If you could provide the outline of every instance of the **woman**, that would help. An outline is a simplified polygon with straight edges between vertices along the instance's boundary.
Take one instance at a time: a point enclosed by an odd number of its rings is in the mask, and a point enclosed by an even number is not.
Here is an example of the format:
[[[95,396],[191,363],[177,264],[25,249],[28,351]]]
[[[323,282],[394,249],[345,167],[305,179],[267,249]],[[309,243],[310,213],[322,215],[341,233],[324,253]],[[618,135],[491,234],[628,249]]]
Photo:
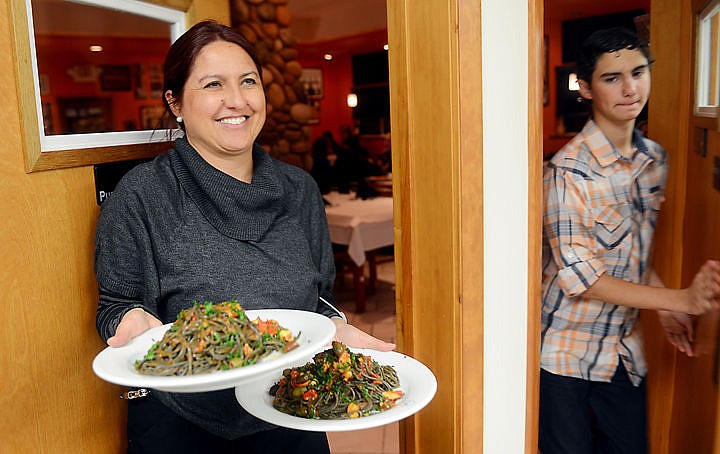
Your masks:
[[[238,299],[246,309],[289,308],[319,312],[331,317],[337,328],[336,337],[351,346],[389,350],[394,347],[348,325],[325,301],[333,304],[334,263],[321,195],[311,177],[300,169],[272,159],[254,141],[264,124],[266,107],[260,68],[247,41],[236,31],[208,20],[192,27],[171,46],[164,65],[166,106],[186,134],[175,142],[175,148],[128,173],[102,207],[96,234],[95,268],[100,291],[97,321],[99,334],[112,346],[120,346],[149,328],[174,321],[178,312],[196,302]],[[172,394],[153,390],[148,397],[128,401],[128,452],[290,452],[329,453],[325,434],[278,428],[252,417],[237,404],[232,390],[190,394]]]

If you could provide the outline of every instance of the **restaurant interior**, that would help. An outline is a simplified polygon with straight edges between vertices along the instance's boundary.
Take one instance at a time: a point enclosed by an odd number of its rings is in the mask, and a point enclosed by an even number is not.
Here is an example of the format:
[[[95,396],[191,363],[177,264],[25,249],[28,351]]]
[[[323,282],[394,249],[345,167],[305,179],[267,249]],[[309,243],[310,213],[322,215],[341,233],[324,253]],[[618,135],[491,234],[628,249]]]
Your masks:
[[[338,275],[336,291],[341,308],[356,325],[386,340],[395,341],[395,277],[393,239],[392,161],[386,160],[392,151],[386,0],[291,0],[272,11],[256,6],[257,1],[231,0],[231,22],[255,44],[267,75],[268,121],[259,141],[271,155],[312,172],[318,158],[313,147],[328,131],[340,145],[346,135],[355,136],[365,158],[378,168],[344,187],[334,179],[325,194],[331,236],[336,246]],[[58,0],[32,0],[43,132],[48,137],[75,134],[152,131],[155,140],[177,125],[165,115],[161,98],[163,57],[170,42],[167,24],[145,18],[127,26],[131,36],[122,36],[123,13],[91,11],[97,7]],[[580,0],[546,0],[544,10],[543,158],[548,159],[578,132],[588,115],[587,105],[579,102],[573,76],[574,46],[594,29],[614,24],[636,27],[639,33],[649,33],[648,16],[652,0],[607,0],[599,3]],[[396,423],[379,429],[331,434],[330,439],[333,454],[392,454],[401,452]],[[100,205],[123,173],[148,157],[94,165],[96,200]],[[88,17],[84,14],[111,15],[104,19],[70,21],[66,17]],[[117,32],[109,36],[104,21],[112,21]],[[70,8],[77,9],[77,14],[63,14]]]
[[[268,53],[268,43],[283,42],[282,30],[288,30],[285,44],[278,44],[283,61],[269,62],[266,67],[274,76],[273,87],[267,87],[268,102],[274,110],[261,138],[275,156],[309,170],[312,166],[312,144],[327,131],[339,142],[343,128],[350,127],[372,160],[391,150],[386,15],[384,1],[343,2],[341,6],[318,0],[293,0],[288,2],[285,14],[259,19],[256,24],[245,23],[243,1],[233,2],[233,19],[247,36],[254,37],[262,55]],[[102,26],[103,21],[67,21],[59,12],[60,8],[78,11],[69,16],[112,14],[105,21],[123,19],[122,13],[106,13],[90,6],[54,0],[33,0],[35,20],[39,80],[44,130],[47,135],[173,128],[173,121],[164,116],[160,96],[162,59],[169,42],[166,24],[148,19],[134,19],[125,33],[118,29],[110,37]],[[576,0],[547,0],[545,4],[545,41],[546,63],[543,92],[543,157],[547,158],[564,145],[580,128],[588,114],[588,104],[579,102],[572,64],[576,48],[567,43],[578,43],[590,30],[609,24],[619,24],[648,33],[650,0],[587,2]],[[298,75],[279,74],[287,69]],[[647,110],[640,120],[647,120]],[[265,34],[264,41],[256,37]]]

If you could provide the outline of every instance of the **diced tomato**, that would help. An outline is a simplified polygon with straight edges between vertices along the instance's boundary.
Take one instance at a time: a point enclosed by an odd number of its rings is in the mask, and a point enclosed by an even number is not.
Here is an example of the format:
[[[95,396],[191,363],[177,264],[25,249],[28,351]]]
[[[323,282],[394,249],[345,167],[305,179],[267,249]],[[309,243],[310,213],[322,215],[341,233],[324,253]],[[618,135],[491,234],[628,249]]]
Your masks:
[[[402,397],[404,393],[400,390],[396,390],[394,391],[384,391],[382,394],[385,399],[393,401],[398,399]]]
[[[318,395],[317,391],[311,389],[306,391],[303,395],[303,400],[308,401],[317,399]]]
[[[271,319],[266,321],[259,319],[255,319],[254,323],[260,332],[266,333],[270,335],[275,335],[279,329],[279,325],[277,321]]]

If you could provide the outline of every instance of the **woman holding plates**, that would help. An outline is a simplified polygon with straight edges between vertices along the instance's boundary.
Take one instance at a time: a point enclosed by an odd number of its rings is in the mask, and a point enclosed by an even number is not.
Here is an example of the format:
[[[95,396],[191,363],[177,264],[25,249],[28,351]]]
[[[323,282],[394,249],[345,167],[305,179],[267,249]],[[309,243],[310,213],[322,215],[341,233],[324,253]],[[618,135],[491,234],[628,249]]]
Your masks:
[[[185,134],[168,153],[136,167],[125,176],[102,207],[96,233],[95,267],[100,293],[96,324],[101,337],[112,347],[120,347],[150,328],[174,321],[179,312],[197,302],[237,299],[245,309],[285,308],[317,312],[332,318],[336,326],[336,338],[353,347],[392,350],[394,345],[378,340],[346,323],[333,308],[334,263],[322,198],[314,181],[305,171],[272,158],[255,141],[266,120],[266,105],[260,66],[249,43],[235,30],[208,20],[194,25],[169,48],[164,67],[164,102]],[[325,434],[280,428],[256,419],[240,408],[231,389],[211,392],[178,394],[151,390],[148,397],[128,401],[128,453],[170,452],[315,453],[329,452]]]

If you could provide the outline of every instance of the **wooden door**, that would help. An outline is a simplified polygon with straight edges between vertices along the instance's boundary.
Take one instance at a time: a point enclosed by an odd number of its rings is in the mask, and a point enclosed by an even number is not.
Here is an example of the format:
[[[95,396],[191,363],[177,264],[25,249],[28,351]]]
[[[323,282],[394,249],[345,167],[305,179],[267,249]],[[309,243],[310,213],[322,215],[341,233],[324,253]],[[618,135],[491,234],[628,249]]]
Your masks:
[[[704,260],[711,257],[720,258],[720,245],[717,240],[720,204],[720,193],[711,187],[712,160],[718,153],[718,131],[708,131],[708,154],[705,158],[695,152],[696,134],[702,133],[696,126],[692,112],[694,81],[694,19],[704,0],[653,0],[651,4],[651,50],[656,61],[652,69],[653,87],[650,100],[649,135],[667,149],[670,165],[666,201],[663,205],[657,231],[654,265],[667,286],[677,288],[687,286]],[[716,429],[717,385],[714,381],[716,362],[716,313],[696,319],[697,334],[701,356],[691,359],[676,352],[665,339],[654,312],[646,312],[642,314],[650,372],[648,376],[649,428],[651,453],[712,452]]]

